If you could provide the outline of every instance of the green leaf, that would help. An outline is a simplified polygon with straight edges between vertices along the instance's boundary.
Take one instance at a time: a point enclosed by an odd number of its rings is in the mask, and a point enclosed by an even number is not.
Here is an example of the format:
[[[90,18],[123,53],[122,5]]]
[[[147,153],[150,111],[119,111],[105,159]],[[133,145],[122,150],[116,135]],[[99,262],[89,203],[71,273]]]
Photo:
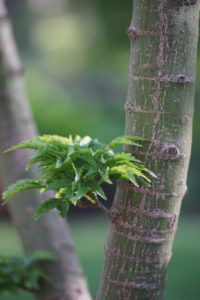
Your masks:
[[[137,187],[139,187],[138,183],[135,177],[131,171],[129,170],[127,170],[128,179]]]
[[[81,153],[77,155],[78,157],[79,158],[85,161],[90,164],[90,165],[95,167],[96,165],[97,167],[97,164],[95,160],[92,156],[91,154],[93,153]]]
[[[84,146],[89,145],[89,144],[92,140],[91,137],[87,136],[86,136],[80,140],[80,146]]]
[[[109,183],[107,184],[112,184],[114,183],[110,180],[109,175],[109,169],[111,168],[107,167],[106,170],[103,170],[99,169],[99,172],[104,182]]]
[[[71,144],[71,139],[69,138],[56,135],[43,135],[38,137],[40,141],[50,144],[57,146],[59,146],[63,147],[63,144],[65,147]]]
[[[83,178],[91,177],[93,175],[98,174],[98,168],[91,166],[88,171],[84,174]]]
[[[53,198],[49,199],[43,202],[38,208],[34,214],[34,219],[37,220],[43,215],[47,213],[51,210],[55,208],[57,208],[57,207],[59,204],[61,200],[56,198]]]
[[[94,203],[97,201],[97,195],[106,200],[106,196],[100,185],[103,181],[111,185],[114,180],[120,179],[129,180],[135,185],[143,184],[148,185],[150,181],[150,177],[155,177],[155,174],[149,170],[136,158],[129,153],[122,152],[117,154],[112,148],[123,145],[140,146],[140,142],[145,140],[139,137],[125,136],[115,138],[109,145],[104,144],[97,140],[87,136],[82,138],[79,135],[74,138],[72,136],[66,137],[62,137],[55,135],[43,135],[23,142],[16,146],[11,147],[8,151],[24,148],[30,148],[36,151],[29,160],[27,167],[28,168],[33,164],[37,163],[41,177],[35,180],[31,179],[19,181],[12,185],[3,193],[4,201],[22,191],[34,188],[40,188],[42,193],[52,189],[55,193],[54,198],[48,200],[42,203],[34,215],[36,219],[53,208],[57,208],[62,216],[65,216],[69,208],[69,204],[78,205],[82,196]]]
[[[126,165],[118,165],[120,166],[115,166],[111,168],[110,167],[109,174],[114,174],[125,175],[123,176],[127,177],[127,174]],[[125,179],[127,179],[126,177]]]
[[[145,171],[154,178],[157,178],[156,174],[148,169],[146,168],[144,168],[144,172]]]
[[[65,200],[61,200],[57,206],[57,208],[60,214],[60,216],[65,217],[67,215],[69,208],[69,202]]]
[[[22,142],[17,145],[11,147],[5,151],[4,151],[5,153],[11,151],[21,149],[26,149],[24,148],[29,149],[27,148],[36,150],[41,148],[44,144],[39,140],[39,137],[31,139],[30,139]]]
[[[63,162],[63,161],[59,159],[56,161],[55,168],[60,168],[62,166]]]
[[[75,196],[77,200],[81,199],[90,189],[90,188],[81,182],[79,182],[77,192],[76,190],[76,194]]]
[[[118,137],[111,141],[111,143],[109,145],[110,148],[113,148],[124,145],[130,145],[140,147],[142,146],[138,143],[136,142],[141,141],[145,140],[144,139],[139,137],[127,136],[120,136],[122,137]]]
[[[49,158],[45,156],[44,151],[38,150],[38,151],[34,153],[34,155],[30,158],[28,163],[27,164],[25,169],[26,171],[29,170],[29,169],[32,165],[36,163],[41,162],[44,160],[46,161]]]
[[[91,182],[87,184],[88,186],[89,187],[90,187],[93,192],[94,190],[94,192],[105,200],[107,200],[107,198],[105,194],[100,185],[100,184],[93,182]]]
[[[4,203],[9,199],[13,197],[19,193],[23,192],[24,191],[32,189],[36,189],[44,187],[44,185],[42,182],[42,181],[35,179],[22,179],[24,180],[19,180],[15,183],[9,186],[6,191],[3,192],[2,196],[5,201]]]
[[[47,182],[46,186],[43,191],[44,192],[51,190],[55,190],[54,191],[58,190],[63,187],[66,187],[67,184],[69,184],[69,180],[68,182],[66,178],[63,179],[57,180],[52,181],[54,182],[48,183]]]
[[[145,179],[145,180],[150,182],[151,180],[141,171],[139,167],[138,168],[136,167],[131,166],[127,166],[127,173],[129,174],[133,174],[137,176],[137,177],[141,177]]]

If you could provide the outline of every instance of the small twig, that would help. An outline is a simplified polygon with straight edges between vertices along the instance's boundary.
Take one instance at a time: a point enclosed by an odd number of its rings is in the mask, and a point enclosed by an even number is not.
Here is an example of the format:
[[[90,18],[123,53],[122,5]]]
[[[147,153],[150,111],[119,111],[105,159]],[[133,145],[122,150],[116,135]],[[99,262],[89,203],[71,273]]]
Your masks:
[[[96,200],[98,204],[99,208],[101,208],[107,216],[110,216],[111,214],[111,210],[110,210],[105,206],[104,205],[99,199],[96,199]]]

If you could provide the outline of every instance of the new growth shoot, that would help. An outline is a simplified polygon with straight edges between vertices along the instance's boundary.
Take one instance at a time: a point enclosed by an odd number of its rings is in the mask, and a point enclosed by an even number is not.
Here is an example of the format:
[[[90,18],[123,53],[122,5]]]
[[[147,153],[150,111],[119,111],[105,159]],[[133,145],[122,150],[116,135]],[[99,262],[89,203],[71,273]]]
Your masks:
[[[63,217],[66,215],[71,204],[75,206],[81,206],[85,198],[89,203],[98,204],[98,196],[105,200],[108,200],[101,186],[105,182],[110,184],[119,179],[131,181],[137,188],[140,184],[149,185],[151,181],[149,176],[155,177],[154,173],[149,170],[137,159],[130,153],[123,152],[117,153],[113,150],[119,146],[128,145],[135,147],[141,147],[140,142],[144,140],[139,137],[126,136],[118,137],[113,140],[108,144],[104,144],[99,141],[88,136],[83,137],[77,136],[75,138],[69,137],[63,137],[55,135],[44,135],[23,142],[10,148],[5,152],[25,148],[34,149],[34,154],[30,159],[26,167],[27,171],[33,164],[38,164],[40,177],[36,179],[27,179],[19,180],[15,183],[9,186],[3,194],[4,203],[9,199],[24,191],[34,189],[40,189],[41,194],[50,190],[54,191],[54,197],[43,202],[36,211],[34,215],[35,219],[37,219],[52,209],[56,208]]]

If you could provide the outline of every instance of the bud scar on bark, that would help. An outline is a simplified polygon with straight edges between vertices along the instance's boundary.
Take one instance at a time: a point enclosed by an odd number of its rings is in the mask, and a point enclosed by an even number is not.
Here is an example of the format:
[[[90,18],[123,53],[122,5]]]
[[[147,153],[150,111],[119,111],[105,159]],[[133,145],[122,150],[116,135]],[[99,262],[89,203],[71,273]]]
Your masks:
[[[161,152],[161,157],[165,160],[175,160],[179,158],[180,156],[180,152],[177,146],[172,144],[166,144],[162,147]]]

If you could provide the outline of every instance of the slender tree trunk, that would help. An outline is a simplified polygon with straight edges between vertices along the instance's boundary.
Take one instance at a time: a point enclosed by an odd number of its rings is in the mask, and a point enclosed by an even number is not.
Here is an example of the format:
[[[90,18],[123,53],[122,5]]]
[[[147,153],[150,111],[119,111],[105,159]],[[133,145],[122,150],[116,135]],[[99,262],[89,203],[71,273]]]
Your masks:
[[[9,207],[13,222],[20,234],[25,251],[28,252],[38,250],[47,250],[54,253],[56,261],[52,263],[48,263],[46,269],[51,282],[48,286],[44,287],[36,295],[36,299],[47,300],[90,300],[87,285],[80,266],[75,254],[73,244],[69,235],[69,231],[65,220],[59,217],[55,211],[42,218],[39,222],[34,222],[32,216],[35,209],[41,200],[36,193],[27,193],[10,202]],[[0,81],[0,135],[1,153],[0,157],[1,163],[1,175],[3,175],[4,184],[7,185],[17,179],[25,177],[23,169],[25,164],[31,152],[27,151],[12,152],[3,156],[2,151],[11,146],[23,140],[34,137],[37,134],[33,119],[27,102],[23,79],[23,72],[14,41],[11,27],[3,0],[0,0],[0,64],[1,68]],[[29,172],[27,176],[34,176],[33,172]]]
[[[6,5],[12,20],[14,33],[15,34],[20,53],[27,54],[27,52],[32,52],[33,48],[31,44],[31,35],[32,37],[31,30],[33,17],[29,9],[29,1],[27,0],[5,0]]]
[[[200,1],[184,0],[134,0],[133,18],[128,31],[131,42],[131,56],[129,82],[127,101],[125,105],[126,113],[126,134],[143,136],[147,139],[142,148],[132,152],[143,161],[146,161],[146,166],[155,172],[158,177],[150,188],[142,187],[136,188],[128,182],[119,183],[113,207],[112,223],[108,240],[105,246],[106,255],[102,281],[96,299],[123,300],[163,299],[168,261],[171,257],[172,244],[177,225],[181,202],[186,190],[186,180],[191,148],[193,107],[197,42]]]

